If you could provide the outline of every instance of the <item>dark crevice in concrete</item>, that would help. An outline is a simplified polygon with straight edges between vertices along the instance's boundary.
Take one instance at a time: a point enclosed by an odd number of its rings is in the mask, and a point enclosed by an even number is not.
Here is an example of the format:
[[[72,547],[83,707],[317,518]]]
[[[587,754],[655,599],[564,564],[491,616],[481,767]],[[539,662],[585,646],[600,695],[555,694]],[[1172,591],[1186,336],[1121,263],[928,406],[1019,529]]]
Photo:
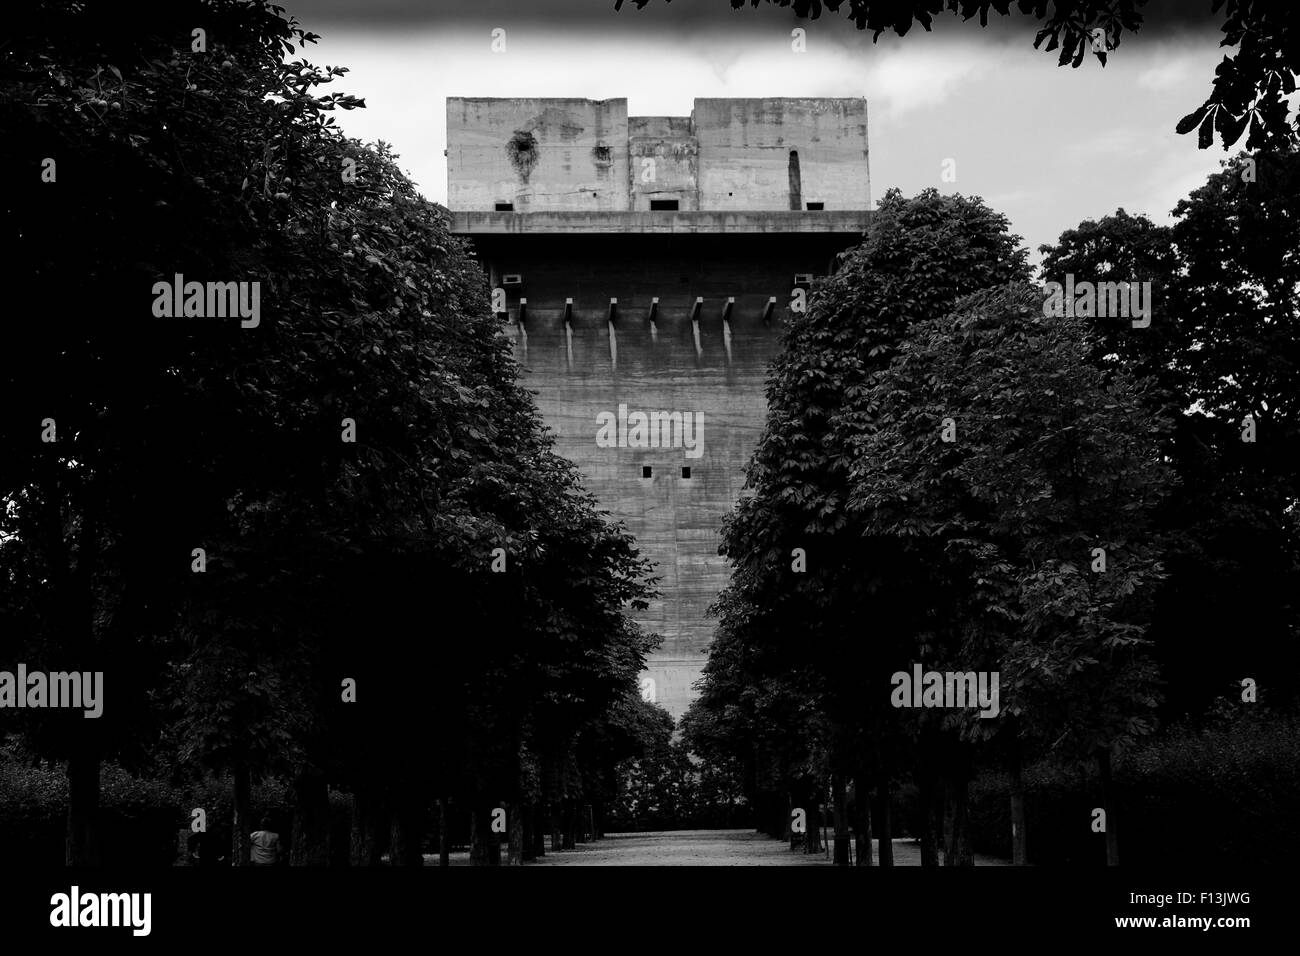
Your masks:
[[[507,151],[511,164],[523,181],[527,182],[538,161],[538,151],[536,139],[531,131],[517,130],[507,144]]]

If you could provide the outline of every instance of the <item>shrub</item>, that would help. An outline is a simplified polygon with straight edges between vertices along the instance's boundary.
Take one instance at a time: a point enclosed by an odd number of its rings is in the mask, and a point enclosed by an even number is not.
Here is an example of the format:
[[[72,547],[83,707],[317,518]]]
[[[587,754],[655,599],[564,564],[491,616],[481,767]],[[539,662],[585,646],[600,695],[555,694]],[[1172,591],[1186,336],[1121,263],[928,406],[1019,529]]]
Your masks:
[[[176,787],[162,780],[133,775],[116,764],[105,763],[102,768],[100,810],[102,863],[107,866],[168,866],[177,861],[179,832],[189,827],[193,807],[205,809],[207,827],[219,845],[229,845],[233,815],[232,790],[229,779],[208,777],[188,787]],[[62,765],[34,765],[30,758],[10,749],[0,761],[0,857],[8,867],[34,866],[53,867],[63,866],[68,790],[66,771]],[[285,781],[273,778],[254,784],[252,795],[253,821],[268,814],[282,833],[287,849],[292,833],[292,794]],[[350,820],[351,797],[331,791],[330,798],[333,833],[345,832]]]
[[[1165,866],[1287,864],[1300,849],[1300,732],[1300,717],[1261,713],[1200,728],[1177,726],[1120,758],[1115,764],[1116,810],[1122,864],[1139,866],[1158,863]],[[1028,849],[1031,864],[1105,865],[1104,840],[1090,829],[1092,809],[1102,804],[1096,775],[1040,762],[1025,772]],[[1004,774],[982,774],[970,787],[970,838],[976,852],[1010,857],[1009,782]]]

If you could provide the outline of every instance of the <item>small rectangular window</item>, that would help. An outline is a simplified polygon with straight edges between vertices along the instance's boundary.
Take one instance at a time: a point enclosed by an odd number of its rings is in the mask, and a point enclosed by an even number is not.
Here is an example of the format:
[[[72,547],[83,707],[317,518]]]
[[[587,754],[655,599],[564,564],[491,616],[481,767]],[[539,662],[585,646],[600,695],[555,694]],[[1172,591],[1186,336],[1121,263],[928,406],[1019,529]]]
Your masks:
[[[652,470],[651,466],[642,466],[642,478],[652,478]]]
[[[512,202],[497,202],[495,205],[495,211],[500,212],[506,212],[513,211],[514,207]]]
[[[679,200],[652,200],[650,202],[650,209],[653,211],[677,211],[679,208]]]
[[[824,202],[806,202],[806,209],[809,211],[820,211],[824,210]]]
[[[691,478],[691,466],[683,466],[681,470],[681,475],[683,479],[687,479]]]

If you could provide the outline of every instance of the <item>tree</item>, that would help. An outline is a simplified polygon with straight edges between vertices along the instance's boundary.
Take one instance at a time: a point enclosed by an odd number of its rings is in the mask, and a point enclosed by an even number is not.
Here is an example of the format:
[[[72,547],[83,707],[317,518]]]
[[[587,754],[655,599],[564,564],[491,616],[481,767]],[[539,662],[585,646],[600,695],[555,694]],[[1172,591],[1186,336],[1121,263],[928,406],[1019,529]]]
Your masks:
[[[13,412],[0,427],[7,455],[0,480],[6,505],[0,561],[15,591],[2,609],[40,662],[66,669],[104,669],[113,706],[106,721],[61,724],[42,737],[48,753],[70,759],[69,862],[92,863],[99,758],[128,748],[137,723],[177,718],[183,754],[234,773],[237,808],[251,773],[277,771],[295,776],[295,863],[327,861],[326,785],[357,786],[371,829],[381,810],[391,818],[395,860],[419,864],[424,810],[432,796],[460,795],[466,806],[521,792],[528,747],[564,749],[630,689],[652,643],[625,615],[646,596],[646,570],[625,530],[611,525],[581,488],[576,469],[555,455],[488,302],[486,279],[464,243],[449,235],[446,212],[420,197],[386,150],[341,137],[330,113],[363,102],[318,89],[346,72],[283,57],[313,38],[263,1],[197,0],[112,18],[76,3],[42,4],[17,32],[16,81],[0,98],[5,159],[40,183],[42,155],[58,160],[47,190],[14,191],[7,218],[29,314],[66,301],[99,305],[21,327],[0,387]],[[149,290],[174,277],[244,282],[260,292],[260,314],[210,319],[150,313]],[[428,618],[430,598],[437,609],[462,608],[480,630],[472,639],[448,622],[412,635],[411,622]],[[444,744],[412,760],[410,740],[434,735]],[[57,423],[57,442],[40,442],[42,417]],[[363,841],[360,856],[374,860],[376,840]],[[509,573],[492,567],[499,548]]]
[[[1255,673],[1272,673],[1267,690],[1275,704],[1294,698],[1300,686],[1288,676],[1296,671],[1297,553],[1295,450],[1300,446],[1300,423],[1295,404],[1298,371],[1296,294],[1300,278],[1292,251],[1298,243],[1297,173],[1300,163],[1294,152],[1236,156],[1175,208],[1176,223],[1165,228],[1122,211],[1064,232],[1056,245],[1042,247],[1044,277],[1058,281],[1067,273],[1092,281],[1150,281],[1154,302],[1150,328],[1131,330],[1127,322],[1096,321],[1086,331],[1093,360],[1147,380],[1149,411],[1176,423],[1160,447],[1181,479],[1156,520],[1167,541],[1166,572],[1149,633],[1167,683],[1167,718],[1201,713],[1228,687]],[[1247,416],[1256,432],[1254,442],[1243,441]]]
[[[990,718],[967,710],[943,719],[965,739],[987,740],[1006,727],[1015,768],[1023,739],[1068,760],[1095,758],[1108,785],[1110,755],[1152,729],[1156,674],[1143,637],[1153,585],[1160,580],[1160,540],[1150,533],[1151,517],[1169,489],[1170,477],[1159,456],[1166,420],[1150,415],[1138,380],[1090,365],[1085,344],[1086,318],[1044,318],[1042,291],[1022,285],[974,293],[958,302],[951,315],[915,324],[890,367],[857,402],[872,415],[873,427],[855,436],[849,512],[865,516],[872,534],[895,539],[923,565],[936,585],[956,592],[949,617],[932,614],[920,653],[939,657],[942,670],[1000,672],[1000,709]],[[1112,863],[1115,856],[1113,807],[1108,807]],[[963,813],[964,791],[958,787],[956,813]]]
[[[925,612],[936,597],[925,569],[889,540],[875,537],[848,511],[854,436],[872,427],[871,411],[859,402],[916,323],[944,314],[966,292],[1026,277],[1025,254],[1001,217],[973,198],[945,197],[930,189],[910,201],[894,190],[883,197],[862,245],[844,255],[837,272],[815,287],[808,312],[790,321],[768,385],[768,420],[747,472],[753,494],[743,498],[725,523],[722,550],[734,564],[730,598],[720,603],[720,629],[706,669],[702,706],[720,715],[750,696],[763,709],[781,706],[769,723],[756,711],[757,726],[738,730],[755,737],[765,724],[784,734],[779,753],[796,746],[803,756],[782,753],[778,777],[803,779],[817,793],[827,772],[855,781],[858,795],[877,788],[885,808],[891,779],[901,771],[899,738],[917,730],[890,717],[888,678],[925,624]],[[878,828],[883,854],[891,835]]]
[[[160,322],[150,313],[150,289],[164,270],[225,278],[247,275],[258,221],[237,203],[238,190],[218,190],[184,165],[186,154],[228,156],[230,147],[204,117],[234,104],[224,96],[234,62],[212,57],[182,66],[177,49],[189,49],[195,23],[202,22],[218,48],[261,81],[254,98],[279,74],[282,53],[308,37],[262,5],[214,2],[138,5],[128,12],[72,3],[27,4],[4,41],[5,85],[0,107],[4,162],[29,174],[31,189],[13,190],[6,201],[5,229],[17,276],[16,311],[34,318],[15,330],[10,344],[23,361],[7,363],[0,389],[9,414],[0,428],[0,440],[8,451],[0,480],[6,507],[7,555],[30,572],[28,598],[27,653],[52,669],[104,671],[110,704],[100,722],[59,723],[44,739],[53,752],[67,758],[71,785],[67,860],[94,863],[99,758],[130,747],[150,705],[148,689],[159,671],[194,547],[215,517],[239,457],[227,454],[240,429],[220,385],[201,391],[197,383],[224,380],[209,354],[217,342],[234,371],[261,348],[260,336],[235,334],[231,324],[199,326]],[[260,217],[274,218],[275,202],[264,186],[251,201]]]
[[[792,828],[793,811],[804,810],[807,834],[815,836],[817,798],[826,769],[823,740],[826,731],[817,676],[790,648],[782,628],[765,629],[759,616],[757,600],[739,593],[734,586],[724,591],[714,606],[719,622],[703,673],[700,694],[682,719],[683,741],[691,751],[716,769],[737,764],[746,801],[752,806],[757,831],[790,840],[792,850],[805,841]]]

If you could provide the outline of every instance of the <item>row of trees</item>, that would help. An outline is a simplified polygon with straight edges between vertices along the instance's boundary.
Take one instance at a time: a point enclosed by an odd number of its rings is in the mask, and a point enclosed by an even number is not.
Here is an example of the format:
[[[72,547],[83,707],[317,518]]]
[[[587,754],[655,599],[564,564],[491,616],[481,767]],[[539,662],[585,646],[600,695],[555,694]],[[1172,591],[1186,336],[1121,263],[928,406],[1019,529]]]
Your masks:
[[[1154,299],[1151,326],[1137,329],[1127,318],[1050,317],[1005,221],[978,200],[926,192],[910,200],[893,191],[882,199],[865,241],[816,289],[807,314],[793,317],[768,387],[769,417],[748,471],[751,490],[725,524],[723,550],[734,565],[699,701],[684,720],[688,744],[709,759],[739,761],[765,831],[788,835],[794,808],[814,815],[821,793],[832,793],[838,862],[848,861],[850,813],[857,813],[858,862],[869,863],[873,791],[882,863],[888,863],[890,790],[910,777],[919,789],[923,862],[970,863],[964,825],[967,784],[980,766],[1005,769],[1011,776],[1013,848],[1017,863],[1027,856],[1021,767],[1032,758],[1092,764],[1104,795],[1108,860],[1119,860],[1111,781],[1112,759],[1166,717],[1201,714],[1225,693],[1241,707],[1257,697],[1288,704],[1296,698],[1299,461],[1300,265],[1297,261],[1300,157],[1289,152],[1236,158],[1180,205],[1169,228],[1124,213],[1082,224],[1042,251],[1045,281],[1149,281]],[[918,663],[927,670],[999,673],[999,712],[898,708],[891,703],[891,676]]]
[[[96,863],[99,766],[201,768],[233,778],[237,861],[248,859],[250,781],[276,773],[294,780],[294,862],[328,859],[328,786],[354,794],[352,862],[420,863],[426,809],[439,799],[471,811],[482,858],[494,809],[506,808],[513,856],[523,855],[523,829],[575,833],[578,805],[602,799],[614,764],[637,752],[644,715],[634,682],[653,643],[625,615],[649,595],[647,568],[627,534],[600,515],[571,465],[555,455],[493,315],[482,270],[448,228],[444,211],[420,197],[384,145],[365,146],[337,131],[333,111],[365,105],[326,88],[346,71],[293,57],[314,38],[263,0],[201,0],[108,7],[63,1],[24,3],[1,53],[0,162],[16,180],[2,201],[11,283],[0,419],[0,628],[5,668],[104,672],[104,717],[88,721],[78,712],[4,711],[0,733],[20,732],[41,758],[66,762],[70,785],[66,862]],[[152,286],[179,274],[186,280],[258,283],[261,319],[155,317]]]

